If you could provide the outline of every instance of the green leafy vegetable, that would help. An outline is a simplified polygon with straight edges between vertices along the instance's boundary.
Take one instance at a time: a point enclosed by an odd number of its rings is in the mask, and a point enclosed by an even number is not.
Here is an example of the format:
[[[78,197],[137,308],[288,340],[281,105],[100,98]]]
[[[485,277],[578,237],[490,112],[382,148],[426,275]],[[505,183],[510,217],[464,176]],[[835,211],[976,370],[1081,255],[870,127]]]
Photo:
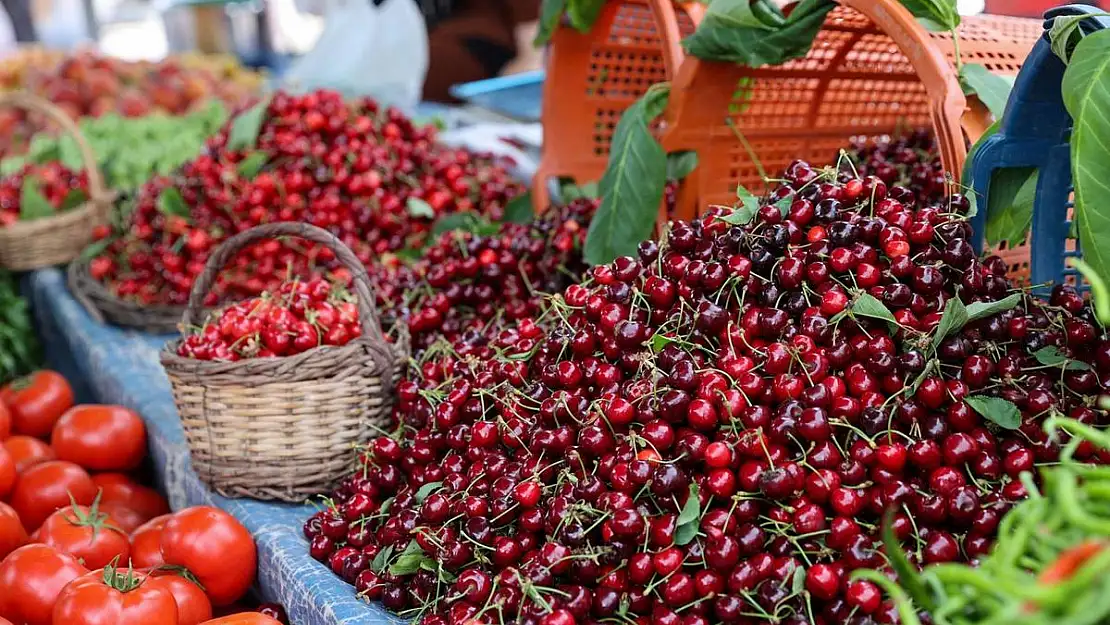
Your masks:
[[[663,195],[667,162],[665,153],[652,133],[650,123],[664,111],[671,87],[664,83],[654,85],[635,103],[626,110],[617,126],[611,146],[610,159],[599,186],[602,200],[588,230],[584,253],[585,259],[590,265],[604,264],[624,255],[635,255],[639,243],[650,236],[655,226],[658,211]]]
[[[1002,398],[982,396],[969,396],[964,399],[973,409],[986,419],[1007,430],[1017,430],[1021,424],[1021,417],[1019,409],[1012,403]]]
[[[882,539],[887,557],[892,569],[897,576],[898,581],[917,605],[927,610],[931,610],[934,602],[924,583],[920,574],[907,557],[893,529],[893,524],[895,512],[893,508],[888,508],[883,519]]]
[[[959,25],[961,20],[957,9],[955,0],[901,0],[902,5],[906,7],[911,13],[934,31],[945,30],[955,30]]]
[[[699,492],[697,484],[691,483],[689,487],[689,494],[686,502],[680,512],[676,521],[675,544],[684,545],[692,541],[697,534],[700,523],[701,511],[698,496]]]
[[[410,575],[417,572],[421,568],[421,564],[425,557],[425,553],[416,540],[412,540],[393,563],[389,566],[389,573],[392,575],[401,576]]]
[[[555,31],[558,27],[567,7],[567,0],[543,0],[541,6],[540,17],[538,23],[538,28],[536,37],[533,43],[534,46],[541,47],[549,42]]]
[[[1076,47],[1064,76],[1061,88],[1065,105],[1073,120],[1071,139],[1071,151],[1075,196],[1075,218],[1080,241],[1084,252],[1084,261],[1098,274],[1104,276],[1110,274],[1110,213],[1105,209],[1110,203],[1110,159],[1106,158],[1107,146],[1110,146],[1110,95],[1110,30],[1103,30],[1083,38]]]
[[[990,111],[995,119],[1002,119],[1013,85],[1004,78],[993,73],[983,65],[974,63],[966,63],[961,66],[959,72],[959,81],[965,95],[975,95]]]
[[[997,245],[1002,242],[1017,244],[1023,241],[1029,232],[1032,222],[1037,183],[1039,179],[1039,174],[1036,168],[1007,168],[995,170],[991,181],[989,201],[987,209],[986,239],[992,245]]]
[[[827,15],[836,5],[830,0],[801,0],[786,18],[774,4],[762,0],[751,6],[748,0],[711,0],[703,20],[695,32],[683,41],[683,46],[689,54],[704,60],[734,62],[753,67],[781,64],[789,60],[805,56],[809,51]]]
[[[1014,308],[1020,303],[1022,298],[1020,294],[1014,293],[1000,300],[992,302],[976,302],[966,307],[967,318],[967,322],[972,322],[987,318]]]
[[[967,310],[962,301],[957,297],[952,297],[947,303],[935,333],[932,343],[932,349],[935,351],[947,336],[958,331],[967,323],[969,318]]]
[[[269,155],[264,152],[252,152],[237,165],[237,172],[240,176],[249,180],[254,179],[269,160]]]
[[[423,485],[416,492],[414,497],[417,503],[422,503],[429,496],[437,490],[442,489],[442,482],[432,482]]]
[[[571,25],[580,32],[584,33],[588,33],[598,18],[603,7],[605,0],[569,0],[567,7],[567,12]]]

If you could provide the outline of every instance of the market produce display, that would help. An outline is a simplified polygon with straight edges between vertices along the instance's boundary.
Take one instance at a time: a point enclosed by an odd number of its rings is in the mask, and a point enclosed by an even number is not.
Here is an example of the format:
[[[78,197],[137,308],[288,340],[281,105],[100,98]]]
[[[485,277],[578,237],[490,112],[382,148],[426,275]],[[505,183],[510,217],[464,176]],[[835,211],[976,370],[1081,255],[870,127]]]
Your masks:
[[[974,567],[960,564],[935,565],[918,572],[907,564],[896,539],[888,537],[888,552],[894,554],[899,585],[874,571],[858,573],[885,588],[895,600],[903,625],[919,625],[923,622],[963,624],[1002,622],[1021,624],[1074,623],[1103,623],[1110,615],[1110,604],[1107,599],[1110,527],[1105,502],[1107,469],[1075,460],[1075,454],[1082,448],[1110,456],[1110,438],[1105,431],[1070,419],[1051,417],[1045,425],[1050,437],[1066,432],[1074,437],[1063,450],[1059,465],[1040,468],[1038,480],[1028,473],[1022,478],[1030,487],[1030,498],[1008,513],[1000,526],[997,546]]]
[[[0,270],[0,386],[18,377],[25,375],[38,366],[41,361],[40,347],[33,325],[28,303],[20,294],[18,281],[15,275],[5,270]]]
[[[74,119],[117,113],[125,117],[141,117],[157,111],[178,115],[192,111],[214,98],[236,107],[248,104],[262,86],[263,77],[236,64],[233,60],[222,57],[207,58],[195,55],[168,58],[157,63],[125,61],[87,51],[71,55],[45,50],[28,50],[8,58],[0,65],[0,91],[24,90],[43,97],[58,105]],[[9,154],[22,148],[42,127],[40,121],[20,111],[0,111],[0,153]]]
[[[228,108],[219,101],[211,101],[202,108],[179,116],[162,113],[153,113],[140,117],[124,117],[114,113],[95,118],[85,118],[79,124],[82,134],[96,156],[98,165],[108,187],[114,190],[128,191],[136,189],[155,175],[165,175],[197,156],[208,137],[216,132],[228,119]],[[76,141],[68,135],[56,136],[40,133],[35,135],[25,153],[5,158],[0,164],[0,172],[9,173],[16,171],[29,162],[44,165],[59,164],[79,172],[84,166]]]
[[[510,201],[524,191],[492,157],[436,144],[434,126],[419,127],[396,111],[380,109],[373,100],[344,101],[337,92],[320,91],[298,96],[280,93],[238,116],[208,142],[206,152],[170,177],[155,179],[141,189],[126,230],[91,260],[90,273],[120,298],[142,304],[184,304],[195,279],[213,249],[227,237],[257,225],[277,221],[301,221],[333,230],[364,264],[370,265],[384,253],[420,249],[437,219],[444,214],[475,212],[494,220],[501,220]],[[269,240],[244,250],[215,284],[208,303],[253,296],[277,288],[288,274],[309,276],[311,267],[335,264],[329,251]]]
[[[196,625],[213,619],[214,608],[230,607],[244,597],[254,579],[257,557],[253,538],[239,522],[222,510],[202,506],[171,513],[165,499],[134,477],[146,451],[145,427],[137,414],[118,406],[76,405],[69,384],[58,373],[43,370],[0,388],[0,557],[0,620],[26,625],[141,622],[174,625]],[[273,623],[285,618],[280,606],[266,605],[259,612],[236,616],[244,623]]]
[[[43,164],[28,163],[3,176],[0,180],[0,228],[21,221],[29,221],[55,215],[82,206],[89,198],[88,174],[79,163],[72,168],[54,160]]]
[[[1046,303],[1012,291],[998,258],[977,259],[968,242],[967,199],[919,187],[909,166],[909,188],[797,162],[783,175],[786,183],[761,200],[741,189],[737,208],[708,207],[698,220],[674,223],[662,241],[641,243],[639,256],[592,268],[585,282],[569,287],[532,315],[433,344],[398,389],[397,430],[370,445],[362,466],[305,526],[312,554],[370,598],[418,622],[588,623],[612,619],[658,623],[859,623],[888,620],[895,610],[871,581],[848,581],[853,570],[883,566],[879,520],[893,506],[895,534],[918,541],[922,563],[965,561],[988,553],[1004,510],[1028,494],[1019,474],[1058,456],[1061,440],[1044,435],[1042,419],[1057,412],[1099,424],[1106,414],[1087,405],[1100,390],[1107,343],[1082,298],[1064,286]],[[896,141],[894,153],[868,157],[873,164],[899,161]],[[1081,449],[1082,460],[1099,460],[1093,450]]]

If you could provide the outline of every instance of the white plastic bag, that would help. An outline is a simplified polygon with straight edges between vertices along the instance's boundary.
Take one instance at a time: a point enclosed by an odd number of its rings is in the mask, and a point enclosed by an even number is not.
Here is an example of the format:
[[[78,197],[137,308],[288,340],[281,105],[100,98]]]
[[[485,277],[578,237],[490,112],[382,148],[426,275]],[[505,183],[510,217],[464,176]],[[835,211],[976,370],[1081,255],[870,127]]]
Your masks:
[[[330,0],[324,30],[316,46],[290,68],[284,79],[287,88],[302,90],[322,88],[335,89],[349,96],[367,95],[411,113],[420,101],[429,61],[428,40],[423,15],[413,0],[386,0],[376,7],[371,0]]]

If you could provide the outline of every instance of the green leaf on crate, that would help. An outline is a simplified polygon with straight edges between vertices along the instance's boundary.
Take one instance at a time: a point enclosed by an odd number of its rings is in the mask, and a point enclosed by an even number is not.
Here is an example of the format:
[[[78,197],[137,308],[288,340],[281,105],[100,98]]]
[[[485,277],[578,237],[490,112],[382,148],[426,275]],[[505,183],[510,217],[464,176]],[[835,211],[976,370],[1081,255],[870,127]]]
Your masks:
[[[269,160],[269,156],[266,152],[255,151],[247,155],[237,166],[237,172],[239,176],[248,180],[253,180]]]
[[[1108,17],[1110,13],[1094,13],[1091,14],[1060,16],[1053,19],[1052,25],[1048,32],[1048,36],[1052,52],[1066,64],[1069,62],[1075,48],[1085,35],[1081,27],[1081,22],[1086,19],[1094,17]]]
[[[960,24],[960,16],[957,9],[955,0],[901,0],[902,5],[927,26],[930,30],[943,31],[955,30]]]
[[[786,18],[772,3],[762,0],[749,7],[748,0],[712,0],[707,8],[705,17],[694,33],[684,39],[682,43],[687,53],[704,60],[740,63],[752,67],[781,64],[789,60],[805,56],[809,51],[827,15],[837,5],[830,0],[801,0]]]
[[[968,321],[968,312],[962,301],[957,297],[953,297],[949,299],[941,318],[932,341],[932,348],[934,352],[947,336],[960,330]]]
[[[69,191],[63,199],[62,203],[59,210],[61,212],[69,211],[85,203],[89,198],[87,194],[83,189],[75,188]]]
[[[1013,84],[1002,77],[995,74],[981,64],[973,63],[964,63],[959,70],[959,81],[965,95],[975,95],[990,111],[995,119],[1001,119],[1005,110]]]
[[[924,583],[921,575],[913,564],[908,559],[893,529],[893,524],[895,513],[895,508],[888,508],[883,518],[882,537],[886,555],[893,571],[897,576],[897,581],[903,587],[919,608],[931,611],[934,602]]]
[[[569,0],[567,7],[567,15],[572,26],[581,33],[589,33],[598,18],[605,1],[606,0]]]
[[[393,563],[389,566],[389,572],[391,575],[402,576],[410,575],[417,572],[420,568],[421,563],[425,557],[425,553],[416,540],[412,540]]]
[[[391,545],[387,545],[386,547],[378,551],[371,563],[370,568],[377,574],[381,574],[385,569],[393,552],[393,548]]]
[[[987,211],[986,237],[989,244],[996,245],[1004,241],[1017,244],[1025,240],[1032,224],[1034,205],[1039,172],[1036,168],[1023,167],[999,169],[995,171],[990,182],[990,193]]]
[[[517,196],[508,202],[504,211],[504,221],[511,223],[527,224],[532,222],[534,217],[532,192],[529,190],[522,194]]]
[[[868,293],[862,292],[852,305],[850,310],[854,315],[872,318],[896,324],[898,324],[892,312],[879,300]]]
[[[236,151],[255,147],[260,133],[271,98],[265,97],[253,106],[236,116],[232,121],[228,135],[227,146],[228,150]]]
[[[171,186],[162,191],[158,198],[157,205],[159,211],[166,215],[176,216],[188,219],[190,216],[190,212],[179,190],[175,187]]]
[[[1080,243],[1084,252],[1084,259],[1100,276],[1110,275],[1110,211],[1105,210],[1110,204],[1110,159],[1106,158],[1106,150],[1110,143],[1110,119],[1105,112],[1110,111],[1110,30],[1102,30],[1086,37],[1077,45],[1063,79],[1061,88],[1065,105],[1073,120],[1071,139],[1071,151],[1075,196],[1075,216]]]
[[[431,219],[435,217],[435,210],[425,200],[414,197],[409,197],[406,201],[406,208],[410,216],[421,218]]]
[[[969,396],[964,399],[972,408],[987,420],[1007,430],[1017,430],[1021,424],[1021,417],[1019,409],[1012,403],[1002,398],[983,396]]]
[[[420,487],[415,494],[414,498],[417,503],[422,503],[433,493],[441,488],[442,488],[442,482],[431,482]]]
[[[559,26],[567,7],[567,0],[543,0],[541,6],[537,34],[533,42],[534,47],[542,47],[548,43]]]
[[[676,181],[680,181],[686,178],[698,165],[698,156],[695,151],[690,150],[684,151],[674,152],[667,154],[667,167],[666,174],[667,180]]]
[[[49,217],[55,214],[53,207],[42,193],[37,179],[26,177],[23,182],[20,200],[20,220],[27,221]]]
[[[976,302],[966,306],[967,322],[972,322],[987,318],[1012,309],[1019,305],[1022,301],[1022,297],[1019,293],[1014,293],[1000,300],[992,302]]]
[[[616,128],[611,145],[609,161],[599,186],[601,203],[588,230],[584,252],[585,260],[592,265],[605,264],[620,256],[636,256],[639,242],[650,236],[655,226],[658,210],[663,197],[667,161],[665,153],[651,131],[650,123],[664,111],[670,92],[670,84],[661,83],[652,86],[640,99],[626,110]]]
[[[1084,362],[1071,359],[1066,356],[1055,346],[1046,346],[1036,351],[1033,355],[1040,364],[1048,366],[1061,367],[1066,370],[1089,370],[1090,366]]]

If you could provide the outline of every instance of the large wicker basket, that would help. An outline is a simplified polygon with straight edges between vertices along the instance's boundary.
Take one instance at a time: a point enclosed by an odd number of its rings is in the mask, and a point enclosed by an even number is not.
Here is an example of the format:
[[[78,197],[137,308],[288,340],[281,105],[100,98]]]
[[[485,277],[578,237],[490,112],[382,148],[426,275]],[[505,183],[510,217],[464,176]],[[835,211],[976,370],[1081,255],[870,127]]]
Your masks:
[[[75,122],[63,111],[46,100],[23,91],[0,95],[0,107],[16,107],[43,114],[75,139],[88,173],[89,199],[80,206],[52,216],[0,227],[0,267],[16,271],[26,271],[66,263],[76,258],[91,240],[93,228],[104,221],[111,206],[112,194],[106,189],[91,148]]]
[[[262,239],[293,235],[329,247],[353,275],[363,336],[343,346],[321,346],[293,356],[254,359],[235,362],[199,361],[178,356],[176,340],[164,349],[160,358],[170,380],[196,472],[201,480],[223,496],[299,502],[330,489],[356,466],[359,445],[365,444],[388,424],[393,390],[408,357],[407,334],[390,343],[383,336],[367,272],[352,252],[330,233],[302,222],[265,224],[234,236],[215,251],[194,286],[181,324],[188,329],[201,321],[200,305],[219,271],[243,247]]]

